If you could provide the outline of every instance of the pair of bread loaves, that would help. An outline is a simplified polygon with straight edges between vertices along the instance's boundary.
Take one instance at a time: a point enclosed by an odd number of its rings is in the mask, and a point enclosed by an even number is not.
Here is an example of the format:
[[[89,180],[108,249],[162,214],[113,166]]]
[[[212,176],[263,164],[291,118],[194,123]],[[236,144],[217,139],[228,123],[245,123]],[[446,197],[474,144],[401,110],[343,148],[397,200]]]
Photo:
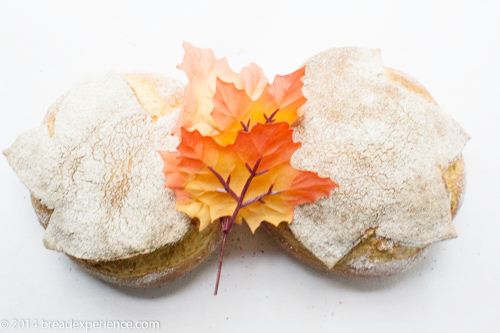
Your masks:
[[[296,207],[292,224],[264,225],[283,247],[302,261],[320,269],[352,276],[383,276],[403,272],[423,256],[430,244],[457,236],[451,221],[461,204],[465,187],[465,172],[461,152],[469,137],[453,119],[442,111],[424,87],[408,75],[383,67],[379,50],[355,48],[328,49],[306,61],[303,91],[307,101],[303,117],[294,124],[294,140],[302,142],[302,146],[294,155],[291,162],[295,168],[317,172],[322,177],[331,177],[339,186],[327,197]],[[220,224],[216,221],[199,233],[198,222],[177,211],[173,192],[165,187],[159,150],[175,150],[179,140],[170,134],[179,114],[183,95],[183,85],[175,80],[154,75],[106,72],[89,75],[75,85],[50,108],[41,126],[24,133],[4,153],[15,172],[31,192],[33,205],[40,222],[45,229],[44,243],[47,248],[63,252],[92,274],[109,282],[130,286],[152,286],[180,277],[192,269],[218,247],[222,238]]]

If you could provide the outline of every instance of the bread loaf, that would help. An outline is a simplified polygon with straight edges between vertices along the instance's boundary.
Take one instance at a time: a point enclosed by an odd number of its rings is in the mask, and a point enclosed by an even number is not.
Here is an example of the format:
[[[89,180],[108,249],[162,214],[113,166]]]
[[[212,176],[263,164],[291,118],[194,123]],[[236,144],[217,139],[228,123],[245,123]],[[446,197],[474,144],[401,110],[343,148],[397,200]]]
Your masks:
[[[108,282],[137,287],[152,286],[184,275],[211,253],[221,242],[220,224],[215,223],[198,233],[198,222],[175,210],[175,195],[164,187],[163,163],[156,150],[175,150],[179,140],[169,133],[178,116],[183,96],[183,84],[172,79],[154,75],[106,73],[91,74],[79,82],[50,108],[41,126],[21,135],[11,148],[4,151],[13,169],[31,192],[33,205],[41,225],[45,228],[44,243],[47,248],[63,252],[92,274]]]
[[[342,275],[375,277],[399,273],[407,269],[424,256],[428,247],[435,242],[456,237],[456,233],[451,222],[461,204],[465,188],[465,170],[461,152],[469,137],[457,123],[441,110],[426,89],[410,76],[383,66],[379,50],[352,48],[330,49],[307,60],[304,81],[304,94],[308,99],[304,116],[295,126],[294,139],[303,143],[291,161],[295,167],[318,172],[319,176],[330,176],[340,187],[332,191],[330,198],[321,198],[314,204],[308,204],[296,208],[294,219],[290,225],[283,223],[277,228],[266,223],[266,228],[286,250],[307,264]]]

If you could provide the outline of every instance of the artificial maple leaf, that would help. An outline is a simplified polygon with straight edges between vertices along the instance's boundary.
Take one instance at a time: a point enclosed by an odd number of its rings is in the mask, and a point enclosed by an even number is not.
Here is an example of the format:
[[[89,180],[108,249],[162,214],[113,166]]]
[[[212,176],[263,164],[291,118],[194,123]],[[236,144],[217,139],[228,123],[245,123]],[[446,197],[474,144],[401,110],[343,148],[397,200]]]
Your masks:
[[[291,223],[295,206],[314,201],[321,196],[328,196],[331,190],[338,186],[331,179],[319,177],[316,173],[294,169],[289,163],[293,154],[302,144],[293,142],[290,126],[302,113],[302,108],[306,100],[302,93],[301,79],[305,72],[305,67],[285,76],[277,76],[270,85],[258,65],[252,64],[237,74],[229,68],[225,59],[216,59],[212,51],[198,49],[184,42],[186,54],[179,68],[185,71],[190,81],[185,90],[185,95],[179,119],[172,132],[181,140],[176,152],[159,152],[164,161],[165,185],[174,190],[177,198],[177,209],[200,221],[200,230],[220,218],[223,236],[215,293],[218,288],[226,238],[233,225],[245,221],[253,233],[264,220],[276,225],[284,221]]]
[[[216,59],[213,52],[208,49],[199,49],[185,42],[183,46],[185,50],[185,55],[183,61],[178,67],[188,75],[189,82],[185,89],[182,111],[172,133],[179,135],[181,127],[189,131],[197,130],[203,135],[211,135],[219,133],[219,129],[217,124],[210,114],[213,108],[213,103],[212,99],[216,88],[216,79],[218,78],[226,82],[233,83],[239,89],[244,90],[247,95],[255,99],[259,97],[268,82],[261,68],[253,63],[249,66],[243,68],[239,74],[232,71],[228,65],[226,58]]]
[[[221,133],[212,136],[222,146],[232,143],[235,139],[238,132],[243,129],[248,132],[252,126],[257,123],[271,123],[277,121],[282,121],[292,124],[296,119],[302,115],[301,108],[306,101],[302,91],[303,83],[299,80],[305,74],[305,67],[285,76],[277,76],[272,84],[267,84],[258,99],[254,101],[244,91],[237,88],[234,84],[224,82],[218,78],[216,82],[216,89],[213,99],[213,103],[214,107],[211,115],[216,122]]]
[[[189,132],[182,128],[181,141],[176,152],[160,152],[165,164],[166,186],[173,189],[177,195],[177,209],[200,221],[200,229],[204,228],[210,223],[220,218],[234,215],[234,222],[239,223],[244,219],[253,233],[263,220],[276,225],[283,221],[292,222],[294,206],[308,202],[314,202],[318,197],[328,195],[330,191],[337,186],[330,178],[322,178],[312,172],[297,170],[290,166],[289,161],[293,153],[302,145],[292,141],[292,130],[286,122],[264,124],[258,123],[247,132],[239,131],[233,144],[221,146],[213,138],[203,136],[197,131]]]

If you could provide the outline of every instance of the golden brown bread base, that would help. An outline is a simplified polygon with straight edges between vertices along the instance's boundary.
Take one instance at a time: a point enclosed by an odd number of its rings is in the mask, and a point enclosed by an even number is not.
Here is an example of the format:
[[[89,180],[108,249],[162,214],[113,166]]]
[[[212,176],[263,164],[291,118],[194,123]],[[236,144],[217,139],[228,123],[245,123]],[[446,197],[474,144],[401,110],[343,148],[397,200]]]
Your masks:
[[[321,270],[329,271],[336,274],[357,277],[374,277],[385,276],[399,273],[412,266],[405,264],[416,260],[424,254],[426,247],[421,248],[404,246],[375,234],[375,229],[371,228],[365,231],[365,235],[360,239],[358,244],[349,251],[334,267],[330,269],[307,249],[294,235],[286,223],[282,223],[277,227],[265,222],[264,227],[278,242],[283,248],[303,262]],[[446,169],[442,170],[445,181],[450,193],[450,210],[453,218],[460,207],[465,189],[465,168],[462,156],[458,156],[456,160]],[[390,81],[395,82],[418,94],[431,103],[437,104],[429,93],[418,81],[406,74],[389,68],[385,68],[385,75]],[[360,267],[353,264],[359,259],[363,259],[364,264]]]
[[[143,287],[156,286],[168,281],[171,281],[180,277],[189,272],[200,263],[218,247],[222,239],[221,227],[219,221],[215,222],[211,224],[203,230],[199,232],[199,225],[198,221],[192,221],[188,231],[180,241],[174,244],[168,245],[149,253],[140,255],[125,259],[104,262],[78,259],[78,258],[69,257],[79,264],[86,270],[93,275],[99,278],[122,285],[137,287]]]
[[[76,258],[68,255],[70,258],[91,274],[108,282],[130,287],[146,287],[155,286],[178,278],[189,272],[200,263],[218,247],[223,239],[219,220],[213,223],[199,233],[199,223],[194,219],[187,232],[181,240],[175,244],[167,245],[150,253],[139,255],[124,259],[109,261],[95,261]],[[32,203],[41,225],[46,229],[52,211],[48,209],[32,196]]]
[[[156,286],[183,276],[195,267],[216,249],[222,241],[222,234],[219,221],[215,222],[199,233],[199,221],[193,220],[187,232],[179,242],[167,245],[152,252],[118,260],[106,261],[95,261],[81,259],[69,256],[74,261],[91,274],[108,282],[131,287],[143,287]],[[135,93],[138,99],[145,109],[152,117],[154,121],[159,117],[169,114],[180,106],[183,96],[183,90],[166,78],[144,74],[124,74],[123,76]],[[42,204],[39,200],[32,196],[32,203],[41,225],[47,229],[52,211]],[[65,98],[64,94],[49,109],[43,121],[52,137],[54,132],[55,120],[59,106]]]

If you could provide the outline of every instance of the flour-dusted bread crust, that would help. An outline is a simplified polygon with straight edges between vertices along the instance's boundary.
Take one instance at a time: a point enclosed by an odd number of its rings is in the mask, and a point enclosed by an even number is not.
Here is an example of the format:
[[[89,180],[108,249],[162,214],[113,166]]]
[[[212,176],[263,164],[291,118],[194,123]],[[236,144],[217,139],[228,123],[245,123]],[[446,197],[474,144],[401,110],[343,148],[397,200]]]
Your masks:
[[[175,209],[175,194],[164,186],[163,164],[157,150],[175,150],[179,140],[169,132],[178,117],[183,96],[183,84],[174,80],[156,75],[136,74],[120,74],[108,72],[90,75],[78,83],[50,108],[41,126],[21,135],[10,149],[3,151],[12,167],[31,192],[33,204],[40,222],[46,229],[44,240],[45,247],[65,253],[91,273],[110,282],[132,286],[151,286],[182,276],[194,267],[213,251],[221,243],[221,232],[216,223],[198,234],[198,223]]]
[[[292,159],[294,167],[318,172],[320,176],[329,176],[341,186],[333,191],[330,197],[319,199],[316,203],[296,207],[294,219],[290,225],[281,225],[277,228],[265,226],[287,250],[311,265],[337,273],[355,276],[380,276],[398,273],[407,269],[425,254],[425,248],[436,242],[457,236],[451,222],[464,194],[465,174],[461,152],[469,137],[457,123],[440,109],[424,87],[408,75],[383,67],[379,50],[353,48],[329,49],[307,61],[304,82],[304,94],[308,99],[304,116],[295,126],[294,139],[303,143]]]
[[[321,270],[329,271],[336,274],[354,277],[377,277],[393,275],[403,272],[411,267],[425,256],[429,247],[411,247],[395,243],[391,240],[375,234],[375,229],[367,229],[365,234],[361,238],[359,242],[330,269],[306,248],[294,235],[286,223],[282,223],[277,227],[265,222],[264,227],[278,242],[283,248],[303,262]],[[461,155],[450,167],[442,171],[451,194],[450,201],[450,209],[451,213],[454,217],[462,203],[465,192],[465,166]]]

